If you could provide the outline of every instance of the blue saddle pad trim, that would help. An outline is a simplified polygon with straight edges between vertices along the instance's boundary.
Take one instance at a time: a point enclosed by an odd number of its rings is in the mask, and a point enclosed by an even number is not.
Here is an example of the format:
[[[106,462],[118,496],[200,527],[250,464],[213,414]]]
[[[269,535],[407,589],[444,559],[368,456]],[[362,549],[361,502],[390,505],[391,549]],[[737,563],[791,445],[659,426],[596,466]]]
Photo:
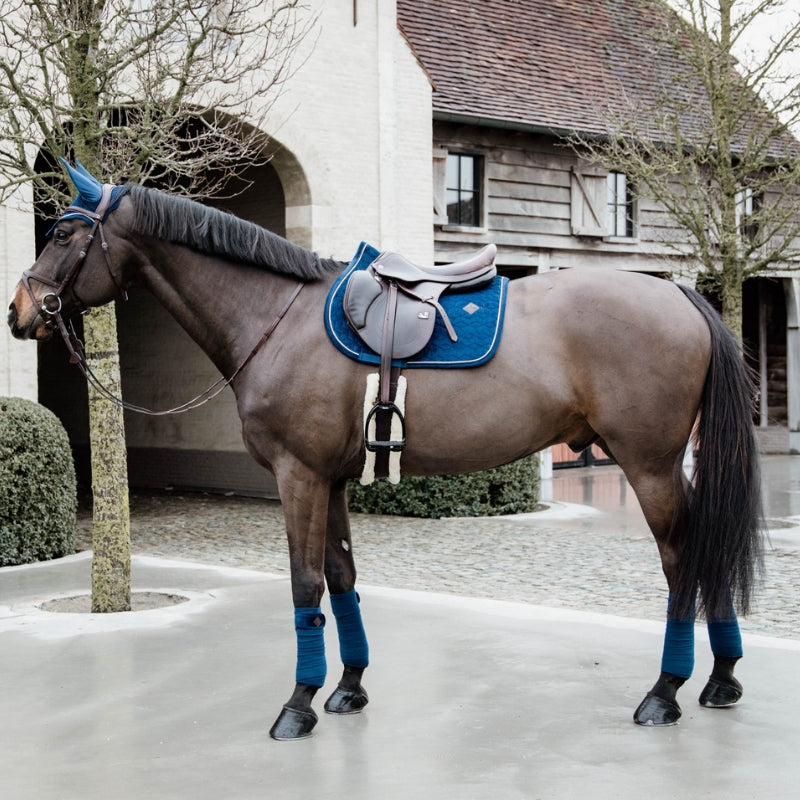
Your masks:
[[[394,365],[403,368],[461,368],[476,367],[486,363],[494,356],[501,339],[507,294],[508,278],[497,276],[492,283],[477,290],[445,294],[439,299],[458,336],[458,342],[452,342],[438,312],[433,334],[429,343],[421,352],[407,359],[393,361]],[[343,309],[343,299],[347,281],[352,271],[365,269],[381,254],[377,249],[362,241],[351,261],[331,288],[325,303],[325,328],[334,346],[350,358],[363,363],[380,364],[380,357],[364,344],[347,322]]]

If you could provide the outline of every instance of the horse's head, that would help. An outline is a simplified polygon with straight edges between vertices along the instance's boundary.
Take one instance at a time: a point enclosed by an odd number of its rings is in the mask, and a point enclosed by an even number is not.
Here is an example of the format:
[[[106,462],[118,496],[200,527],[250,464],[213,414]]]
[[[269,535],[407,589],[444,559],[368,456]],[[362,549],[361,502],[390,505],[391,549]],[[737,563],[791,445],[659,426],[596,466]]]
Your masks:
[[[107,246],[103,225],[110,212],[116,208],[126,191],[125,187],[101,184],[79,164],[74,168],[64,162],[78,191],[78,196],[57,221],[48,234],[49,241],[31,269],[25,271],[15,290],[9,309],[8,323],[14,336],[20,339],[49,339],[60,315],[66,319],[91,307],[102,305],[123,293],[123,279]],[[101,240],[92,246],[95,239]]]

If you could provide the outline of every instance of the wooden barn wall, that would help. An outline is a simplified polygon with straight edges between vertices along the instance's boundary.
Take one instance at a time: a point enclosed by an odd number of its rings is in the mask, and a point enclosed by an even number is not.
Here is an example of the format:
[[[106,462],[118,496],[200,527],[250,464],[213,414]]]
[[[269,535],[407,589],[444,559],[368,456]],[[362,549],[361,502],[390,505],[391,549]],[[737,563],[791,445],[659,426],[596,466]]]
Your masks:
[[[456,259],[483,243],[496,242],[499,252],[498,262],[509,272],[521,274],[566,267],[609,267],[662,273],[670,269],[668,258],[675,253],[666,242],[679,243],[684,237],[653,202],[643,197],[637,203],[637,236],[629,240],[573,235],[571,223],[573,169],[604,174],[581,161],[569,146],[552,137],[498,129],[436,123],[434,127],[434,149],[478,154],[484,161],[485,227],[472,229],[438,224],[434,232],[436,259],[440,262]]]

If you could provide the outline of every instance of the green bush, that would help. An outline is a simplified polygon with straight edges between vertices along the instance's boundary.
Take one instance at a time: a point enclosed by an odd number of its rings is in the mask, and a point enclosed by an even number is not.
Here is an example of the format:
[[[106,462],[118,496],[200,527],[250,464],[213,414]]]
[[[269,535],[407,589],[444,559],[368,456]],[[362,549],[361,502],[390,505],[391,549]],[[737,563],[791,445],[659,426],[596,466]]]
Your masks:
[[[74,552],[76,532],[76,480],[70,447],[66,432],[57,417],[48,410],[34,402],[18,398],[0,398],[0,567],[60,557]]]
[[[352,511],[366,513],[433,518],[490,516],[530,512],[537,508],[539,497],[539,466],[538,455],[533,455],[504,466],[480,472],[454,476],[404,477],[397,486],[381,479],[365,487],[353,480],[349,486],[349,506]]]

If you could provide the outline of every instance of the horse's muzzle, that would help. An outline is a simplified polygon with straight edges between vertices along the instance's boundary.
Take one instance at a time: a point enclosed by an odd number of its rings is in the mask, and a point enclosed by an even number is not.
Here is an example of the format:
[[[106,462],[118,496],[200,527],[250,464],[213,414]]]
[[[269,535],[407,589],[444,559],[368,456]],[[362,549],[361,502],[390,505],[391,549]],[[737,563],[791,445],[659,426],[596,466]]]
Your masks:
[[[7,318],[7,322],[10,329],[15,338],[21,338],[19,330],[17,326],[18,316],[15,305],[12,303],[9,307]]]
[[[9,307],[7,318],[7,322],[13,337],[20,340],[33,339],[40,339],[49,338],[51,333],[44,328],[44,326],[35,324],[41,319],[37,313],[28,324],[21,323],[16,305],[12,302]]]

